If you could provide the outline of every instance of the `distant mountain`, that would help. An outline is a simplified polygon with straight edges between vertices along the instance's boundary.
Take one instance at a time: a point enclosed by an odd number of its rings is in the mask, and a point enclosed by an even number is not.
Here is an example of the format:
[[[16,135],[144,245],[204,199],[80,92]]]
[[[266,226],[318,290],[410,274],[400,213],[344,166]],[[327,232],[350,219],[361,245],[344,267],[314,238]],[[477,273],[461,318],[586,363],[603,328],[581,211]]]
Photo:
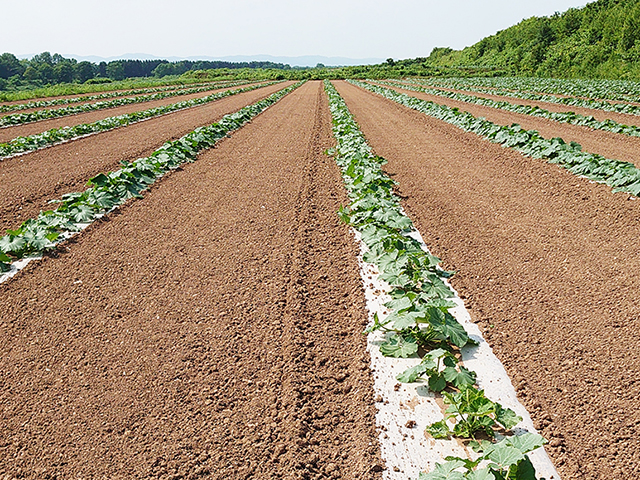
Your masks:
[[[91,56],[83,56],[72,54],[61,54],[66,58],[73,58],[79,61],[88,61],[93,63],[108,62],[118,60],[129,60],[133,59],[142,60],[166,60],[173,62],[184,60],[190,60],[195,61],[199,60],[237,62],[264,61],[287,64],[291,66],[310,67],[315,67],[319,62],[327,66],[340,66],[369,65],[378,64],[386,61],[381,58],[369,58],[357,59],[345,57],[332,57],[313,55],[289,57],[290,56],[254,55],[242,55],[217,57],[204,55],[200,56],[176,57],[177,56],[163,57],[142,53],[128,53],[123,55],[109,57]],[[32,58],[34,54],[28,55],[16,55],[20,58]]]

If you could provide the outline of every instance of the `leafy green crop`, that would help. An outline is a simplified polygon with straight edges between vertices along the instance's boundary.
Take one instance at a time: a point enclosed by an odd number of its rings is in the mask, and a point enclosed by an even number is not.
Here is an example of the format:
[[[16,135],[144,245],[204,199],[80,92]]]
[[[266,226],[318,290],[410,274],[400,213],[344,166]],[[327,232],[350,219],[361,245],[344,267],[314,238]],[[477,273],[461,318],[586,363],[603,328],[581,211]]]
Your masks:
[[[475,450],[483,453],[474,461],[457,457],[446,457],[447,462],[443,464],[437,464],[435,470],[427,474],[420,473],[418,480],[536,480],[534,468],[526,454],[542,446],[547,442],[544,438],[536,434],[527,433],[519,436],[507,437],[497,443],[485,441],[474,443]]]
[[[614,192],[626,192],[636,196],[640,196],[640,170],[632,163],[608,159],[596,154],[582,152],[580,145],[576,142],[566,143],[561,138],[545,139],[538,132],[526,130],[516,124],[509,126],[500,126],[482,118],[477,118],[467,112],[410,96],[387,88],[352,80],[347,81],[408,107],[452,124],[466,131],[475,133],[490,141],[516,150],[530,157],[544,159],[551,163],[558,164],[575,174],[612,187]]]
[[[212,147],[217,141],[245,124],[257,115],[302,84],[299,83],[281,90],[262,100],[225,116],[218,122],[208,126],[200,127],[177,140],[166,143],[147,158],[138,159],[133,162],[123,162],[123,169],[105,174],[100,174],[88,181],[89,188],[83,192],[70,193],[63,196],[56,210],[41,212],[36,219],[29,219],[16,230],[9,230],[5,236],[0,239],[0,271],[8,271],[12,261],[28,256],[40,254],[55,247],[56,243],[66,234],[80,230],[79,224],[90,222],[131,198],[141,197],[141,192],[170,170],[174,170],[184,163],[194,161],[201,150]]]
[[[509,430],[522,420],[514,412],[487,398],[482,390],[475,387],[476,374],[460,364],[460,349],[468,344],[473,343],[462,326],[449,311],[456,304],[450,299],[455,295],[443,280],[453,274],[438,268],[439,260],[424,249],[421,243],[412,237],[415,230],[411,221],[402,211],[398,197],[392,192],[395,182],[382,171],[385,160],[374,155],[343,100],[330,82],[324,81],[333,120],[333,132],[338,145],[330,152],[341,169],[350,202],[349,206],[340,208],[338,213],[341,219],[358,231],[367,250],[362,259],[378,268],[380,278],[389,284],[391,300],[385,304],[390,313],[382,320],[375,314],[373,323],[365,332],[382,331],[386,338],[379,348],[383,355],[393,357],[412,357],[422,354],[420,363],[404,371],[397,379],[408,384],[424,378],[433,392],[442,392],[449,406],[444,420],[429,427],[428,432],[438,439],[451,435],[472,440],[479,431],[493,438],[495,428]],[[455,470],[467,465],[468,460],[440,466],[426,478],[507,478],[498,476],[502,470],[516,473],[510,479],[527,480],[527,476],[520,475],[519,465],[530,465],[530,461],[521,454],[514,463],[496,464],[489,476],[481,477],[484,472],[475,473],[470,466],[467,477]],[[486,452],[503,451],[506,444],[475,443]],[[455,420],[453,431],[449,430],[446,419]],[[511,456],[501,461],[511,461]]]
[[[24,137],[18,137],[6,143],[0,143],[0,158],[20,153],[31,151],[50,146],[59,142],[70,140],[84,135],[111,130],[144,120],[180,110],[204,104],[229,96],[253,90],[280,82],[272,82],[244,88],[219,92],[200,98],[192,99],[150,109],[107,118],[92,123],[54,129],[42,133]]]
[[[42,120],[56,118],[73,115],[86,112],[112,108],[125,105],[141,103],[163,99],[178,96],[182,96],[209,91],[221,87],[214,85],[210,85],[202,87],[173,90],[145,95],[122,98],[117,98],[112,100],[54,109],[38,110],[33,112],[23,113],[19,113],[0,117],[0,128],[10,126],[19,125]],[[227,85],[230,87],[236,86],[247,82],[241,82],[234,85]]]
[[[609,119],[600,121],[591,116],[586,116],[570,112],[553,112],[534,106],[515,104],[504,101],[498,101],[486,98],[469,95],[462,93],[436,89],[434,88],[424,88],[397,82],[378,82],[378,83],[413,91],[417,91],[465,102],[532,116],[539,117],[563,123],[588,127],[593,129],[607,131],[632,136],[640,137],[640,127],[633,125],[624,125]],[[636,107],[639,113],[640,107]]]
[[[241,83],[248,83],[247,82],[235,82],[235,85],[227,82],[210,82],[197,84],[179,85],[172,85],[164,87],[146,88],[121,91],[109,92],[100,94],[68,98],[58,98],[47,100],[32,101],[25,103],[20,103],[0,105],[0,113],[36,108],[44,108],[59,105],[65,105],[74,103],[85,102],[115,98],[132,95],[149,94],[172,90],[182,90],[188,88],[195,88],[215,85],[217,88],[237,86]]]

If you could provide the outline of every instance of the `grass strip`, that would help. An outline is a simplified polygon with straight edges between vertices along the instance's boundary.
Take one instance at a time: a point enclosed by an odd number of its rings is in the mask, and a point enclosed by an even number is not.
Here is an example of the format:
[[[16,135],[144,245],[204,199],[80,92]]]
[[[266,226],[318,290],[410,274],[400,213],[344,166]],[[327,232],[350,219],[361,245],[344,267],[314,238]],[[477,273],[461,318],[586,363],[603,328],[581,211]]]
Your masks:
[[[497,430],[505,432],[516,426],[522,419],[511,410],[489,399],[475,385],[477,375],[460,364],[460,348],[473,343],[462,326],[449,311],[456,304],[450,300],[455,294],[443,279],[452,275],[438,267],[440,260],[423,249],[422,244],[411,235],[417,231],[410,218],[403,213],[399,198],[392,192],[395,182],[383,172],[384,159],[374,155],[343,99],[329,81],[325,81],[337,146],[331,152],[341,170],[350,202],[349,206],[340,209],[339,214],[343,221],[358,231],[368,251],[362,256],[365,262],[375,265],[380,273],[379,278],[389,284],[391,301],[384,305],[391,311],[383,320],[376,315],[366,332],[382,331],[386,339],[380,346],[381,353],[388,357],[421,357],[420,362],[398,376],[398,381],[410,383],[425,379],[431,391],[443,394],[446,405],[445,419],[429,426],[426,431],[435,438],[442,439],[452,436],[464,439],[479,453],[478,460],[452,458],[446,463],[438,465],[432,473],[420,475],[420,480],[497,478],[519,480],[527,480],[526,472],[533,472],[533,466],[526,454],[547,442],[540,435],[529,433],[520,436],[506,437],[499,442],[486,440],[494,438]],[[491,461],[491,465],[478,468],[483,460]],[[446,420],[456,421],[452,430]],[[455,470],[458,476],[446,476]],[[475,440],[481,434],[485,440]]]
[[[89,188],[82,192],[69,193],[63,196],[55,210],[41,212],[37,218],[26,220],[17,230],[9,230],[0,240],[0,272],[8,272],[11,268],[11,263],[28,256],[38,256],[51,249],[66,238],[65,234],[75,233],[81,229],[80,224],[89,223],[132,198],[141,198],[141,193],[162,176],[185,163],[195,161],[199,152],[212,147],[219,140],[233,131],[238,129],[303,83],[303,81],[275,93],[262,100],[223,117],[219,122],[198,128],[177,140],[166,143],[148,157],[122,163],[123,168],[113,172],[98,175],[88,181]]]
[[[270,82],[263,84],[232,90],[214,93],[205,97],[187,100],[167,105],[107,118],[91,123],[65,127],[57,129],[52,129],[45,132],[24,137],[18,137],[6,143],[0,143],[0,158],[5,158],[12,155],[32,151],[90,134],[102,132],[129,125],[140,121],[192,107],[206,104],[219,99],[274,84],[280,82]]]
[[[409,90],[426,93],[472,104],[484,106],[516,113],[539,117],[563,123],[588,127],[597,130],[601,130],[631,136],[640,137],[640,127],[632,125],[627,125],[621,124],[610,119],[600,121],[592,116],[586,116],[572,112],[552,112],[536,106],[513,104],[506,101],[499,101],[471,95],[432,88],[427,88],[390,81],[379,81],[375,83]]]
[[[132,104],[143,103],[173,97],[200,93],[220,88],[219,86],[209,85],[200,87],[181,89],[155,93],[147,95],[131,96],[104,101],[54,109],[39,110],[26,113],[19,113],[0,117],[0,128],[5,127],[25,124],[47,119],[58,118],[93,111],[102,110]],[[227,87],[234,87],[247,82],[241,82],[239,83],[227,85]]]
[[[537,131],[523,129],[520,125],[502,126],[460,110],[397,92],[391,89],[353,80],[347,80],[353,84],[373,92],[407,107],[456,126],[466,131],[475,133],[492,142],[518,151],[529,157],[545,160],[559,165],[576,175],[610,186],[614,192],[625,192],[635,196],[640,195],[640,171],[633,163],[609,159],[597,154],[583,152],[580,144],[573,142],[567,143],[561,138],[545,139]]]

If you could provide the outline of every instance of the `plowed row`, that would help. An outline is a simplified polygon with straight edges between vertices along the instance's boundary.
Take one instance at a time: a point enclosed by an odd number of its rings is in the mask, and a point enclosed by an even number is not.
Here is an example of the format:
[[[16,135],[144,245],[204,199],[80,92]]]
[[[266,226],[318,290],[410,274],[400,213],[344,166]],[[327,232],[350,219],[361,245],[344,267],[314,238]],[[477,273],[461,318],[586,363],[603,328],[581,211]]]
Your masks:
[[[132,201],[0,287],[0,478],[55,478],[382,479],[371,374],[362,331],[367,319],[352,234],[338,220],[336,209],[347,201],[337,165],[322,152],[333,145],[327,102],[319,82],[308,82],[190,164],[160,180],[139,200]],[[528,158],[344,82],[335,82],[375,152],[390,161],[385,168],[396,181],[406,209],[433,252],[457,273],[452,282],[506,368],[538,427],[550,442],[548,450],[563,478],[606,479],[639,477],[640,435],[639,328],[640,308],[634,300],[640,284],[640,202],[577,177],[553,165]],[[65,192],[79,190],[89,177],[155,150],[159,145],[285,87],[282,83],[209,104],[0,162],[0,227],[13,227]],[[586,150],[591,133],[571,130]],[[562,126],[548,122],[550,136],[566,136]]]

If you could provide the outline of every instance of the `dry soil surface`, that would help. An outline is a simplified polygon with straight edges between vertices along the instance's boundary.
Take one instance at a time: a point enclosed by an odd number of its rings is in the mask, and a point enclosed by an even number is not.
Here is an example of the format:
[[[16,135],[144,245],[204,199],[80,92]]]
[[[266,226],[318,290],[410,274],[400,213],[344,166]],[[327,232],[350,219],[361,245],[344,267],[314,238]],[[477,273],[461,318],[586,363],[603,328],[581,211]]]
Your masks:
[[[0,232],[19,226],[24,220],[35,217],[42,209],[50,209],[49,201],[60,198],[64,193],[84,190],[87,180],[100,173],[118,169],[121,161],[130,161],[149,155],[167,141],[176,139],[200,126],[218,121],[223,115],[234,112],[283,88],[289,84],[279,84],[227,97],[202,106],[194,107],[116,129],[0,161]]]
[[[191,164],[161,180],[146,195],[78,236],[58,258],[46,258],[0,286],[0,478],[217,479],[381,479],[371,373],[363,329],[367,319],[352,235],[337,219],[336,208],[347,200],[336,164],[322,152],[332,144],[328,107],[319,82],[309,82]]]
[[[395,90],[408,95],[440,104],[458,108],[462,111],[466,111],[477,117],[481,117],[500,125],[509,125],[516,123],[529,130],[536,130],[545,138],[561,137],[565,142],[576,141],[582,146],[583,151],[600,154],[607,158],[625,161],[633,163],[640,167],[640,159],[637,154],[640,150],[640,137],[635,137],[563,123],[523,114],[514,113],[490,107],[482,106],[417,92],[394,88]]]
[[[403,205],[435,255],[443,259],[444,267],[458,271],[452,280],[493,349],[506,368],[523,403],[532,414],[535,423],[550,442],[548,450],[563,479],[606,480],[640,478],[640,334],[640,306],[636,298],[640,287],[640,202],[622,194],[612,194],[609,188],[574,176],[556,166],[524,156],[344,82],[335,83],[376,153],[390,161],[384,168],[399,183],[397,190],[403,199]]]

